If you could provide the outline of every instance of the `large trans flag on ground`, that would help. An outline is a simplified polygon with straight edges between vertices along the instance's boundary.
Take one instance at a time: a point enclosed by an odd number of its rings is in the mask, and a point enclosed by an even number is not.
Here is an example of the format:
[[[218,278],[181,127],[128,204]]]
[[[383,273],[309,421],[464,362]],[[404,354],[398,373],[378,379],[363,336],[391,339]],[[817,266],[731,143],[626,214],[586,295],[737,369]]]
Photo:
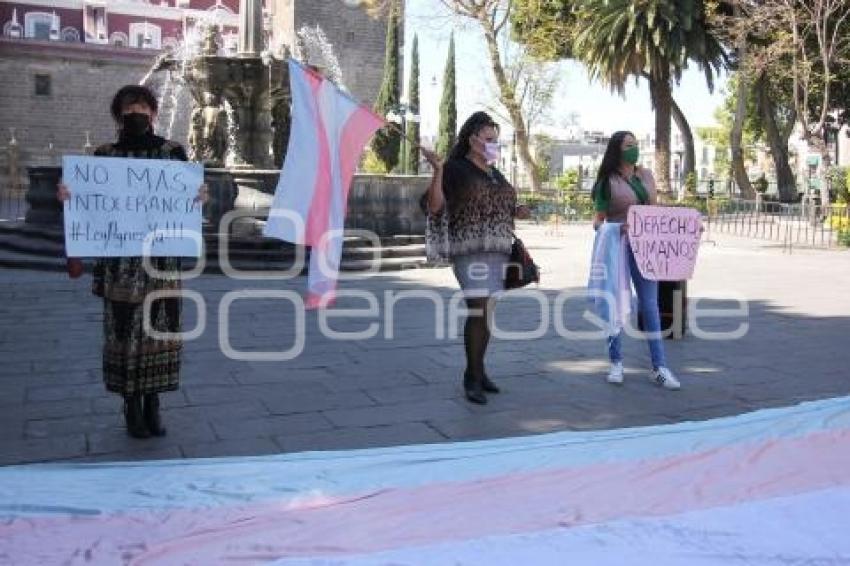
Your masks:
[[[0,467],[0,564],[276,565],[478,565],[707,566],[850,564],[850,398],[845,397],[706,421],[593,432],[569,432],[475,442],[269,456],[128,463],[58,464]]]
[[[385,124],[383,119],[342,91],[329,80],[290,59],[289,64],[292,98],[292,123],[286,158],[273,201],[272,210],[263,234],[301,245],[311,246],[306,305],[311,308],[332,304],[342,251],[344,221],[350,184],[363,149],[374,132]]]

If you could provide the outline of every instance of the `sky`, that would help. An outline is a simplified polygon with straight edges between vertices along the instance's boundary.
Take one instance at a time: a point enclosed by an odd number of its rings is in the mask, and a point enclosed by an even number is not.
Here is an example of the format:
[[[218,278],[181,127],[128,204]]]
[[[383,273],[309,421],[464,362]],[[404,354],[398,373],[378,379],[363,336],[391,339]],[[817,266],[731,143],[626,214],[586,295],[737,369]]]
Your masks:
[[[405,65],[409,66],[413,33],[419,36],[422,136],[434,135],[437,131],[439,103],[442,91],[442,81],[450,34],[454,30],[457,50],[456,65],[458,120],[459,124],[472,112],[494,104],[494,87],[483,37],[474,24],[451,16],[439,0],[406,0]],[[561,80],[550,113],[550,126],[556,129],[565,125],[572,113],[578,113],[580,126],[586,130],[601,130],[608,133],[621,129],[629,129],[640,135],[654,131],[654,119],[646,82],[630,83],[623,97],[590,80],[581,64],[569,61],[558,63],[558,70]],[[687,117],[692,128],[714,124],[713,113],[722,102],[725,77],[717,78],[713,94],[709,92],[702,74],[695,70],[686,72],[679,86],[674,89],[674,97]],[[405,68],[405,94],[409,71]]]

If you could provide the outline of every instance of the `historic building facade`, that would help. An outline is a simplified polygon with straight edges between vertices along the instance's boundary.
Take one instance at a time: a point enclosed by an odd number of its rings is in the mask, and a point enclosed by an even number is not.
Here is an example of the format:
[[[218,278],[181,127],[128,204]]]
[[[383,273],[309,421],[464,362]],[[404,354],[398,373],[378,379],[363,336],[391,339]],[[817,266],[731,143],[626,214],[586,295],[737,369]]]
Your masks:
[[[0,0],[0,21],[5,38],[63,42],[157,50],[177,46],[182,39],[188,36],[198,20],[210,20],[218,22],[234,35],[238,25],[238,0],[168,0],[154,1],[132,0]]]
[[[109,98],[121,85],[140,82],[162,51],[192,38],[199,21],[217,22],[222,31],[222,53],[235,53],[238,45],[239,0],[0,0],[0,77],[0,153],[14,137],[23,166],[57,161],[60,155],[83,152],[88,139],[94,145],[113,139],[116,130],[108,113]],[[355,97],[371,105],[379,90],[384,59],[385,21],[371,18],[351,0],[266,0],[264,25],[272,53],[279,56],[282,44],[293,45],[299,28],[320,26],[339,60],[345,84]],[[184,115],[172,129],[172,137],[184,143],[189,132]],[[0,170],[0,185],[5,184],[5,170]]]

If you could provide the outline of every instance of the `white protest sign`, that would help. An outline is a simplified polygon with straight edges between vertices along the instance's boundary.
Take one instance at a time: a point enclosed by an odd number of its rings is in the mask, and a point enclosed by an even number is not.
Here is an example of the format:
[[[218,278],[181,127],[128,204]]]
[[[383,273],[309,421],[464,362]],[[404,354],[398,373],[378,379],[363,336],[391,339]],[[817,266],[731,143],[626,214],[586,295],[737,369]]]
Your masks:
[[[199,257],[201,252],[202,203],[194,201],[203,180],[203,168],[201,164],[167,160],[133,159],[80,156],[64,156],[63,161],[63,180],[72,197],[64,203],[64,217],[66,252],[69,257],[165,256]]]
[[[690,208],[641,205],[631,205],[628,210],[628,232],[629,242],[637,264],[641,273],[646,279],[660,281],[677,281],[686,280],[692,277],[697,258],[701,233],[701,216],[698,211]]]

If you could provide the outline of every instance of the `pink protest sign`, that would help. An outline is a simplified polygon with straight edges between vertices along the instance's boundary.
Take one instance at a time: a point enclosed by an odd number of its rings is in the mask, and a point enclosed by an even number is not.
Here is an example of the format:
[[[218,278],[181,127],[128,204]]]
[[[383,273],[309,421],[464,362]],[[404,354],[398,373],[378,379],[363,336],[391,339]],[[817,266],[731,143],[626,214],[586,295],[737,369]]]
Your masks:
[[[629,242],[641,274],[647,279],[661,281],[678,281],[692,278],[698,253],[701,231],[701,214],[696,210],[688,208],[655,206],[634,205],[629,208],[628,221],[628,232]]]

